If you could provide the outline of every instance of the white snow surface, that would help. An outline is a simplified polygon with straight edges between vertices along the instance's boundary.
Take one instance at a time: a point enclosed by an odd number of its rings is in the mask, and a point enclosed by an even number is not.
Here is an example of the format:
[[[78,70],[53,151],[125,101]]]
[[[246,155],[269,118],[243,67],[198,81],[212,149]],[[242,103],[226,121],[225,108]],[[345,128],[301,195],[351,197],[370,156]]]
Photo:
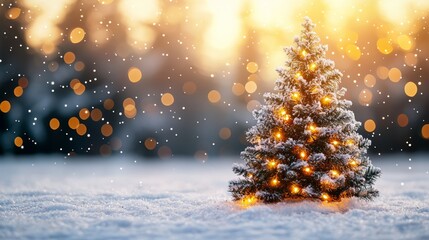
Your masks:
[[[114,157],[107,159],[72,158],[68,159],[54,156],[10,157],[0,160],[0,239],[429,239],[429,156],[387,155],[373,158],[373,164],[382,168],[382,176],[375,185],[380,191],[381,196],[371,202],[356,199],[344,200],[339,203],[325,203],[308,201],[261,204],[245,208],[231,201],[231,197],[227,190],[228,181],[236,177],[231,170],[233,161],[242,162],[238,159],[210,159],[205,163],[189,159],[142,161],[135,157]]]

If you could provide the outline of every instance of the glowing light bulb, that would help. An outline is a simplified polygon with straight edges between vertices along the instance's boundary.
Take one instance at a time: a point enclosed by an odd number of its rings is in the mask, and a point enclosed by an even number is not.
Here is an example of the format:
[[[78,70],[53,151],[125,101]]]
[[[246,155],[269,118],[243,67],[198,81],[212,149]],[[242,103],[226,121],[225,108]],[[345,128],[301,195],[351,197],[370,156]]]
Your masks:
[[[301,51],[301,55],[304,57],[306,57],[308,53],[307,52],[305,49]]]
[[[298,92],[294,92],[294,94],[293,92],[291,96],[293,100],[298,101],[300,98],[300,93]]]
[[[309,167],[305,167],[304,166],[303,171],[308,174],[311,173],[311,168]]]
[[[294,185],[291,187],[291,192],[294,194],[296,194],[300,192],[300,188],[298,186]]]
[[[313,123],[309,125],[308,128],[312,133],[316,132],[316,128],[317,126]]]
[[[321,196],[322,199],[326,201],[329,200],[329,195],[325,193],[324,192]]]
[[[354,160],[350,160],[349,163],[349,165],[354,166],[358,165],[356,164],[358,163]]]
[[[249,196],[245,196],[242,200],[242,205],[246,206],[251,205],[255,203],[256,203],[257,200],[255,196],[251,195],[247,195]]]
[[[268,164],[271,168],[275,168],[277,166],[277,162],[274,160],[270,160]]]
[[[307,157],[307,153],[305,151],[301,151],[299,154],[299,155],[301,159],[305,159]]]
[[[332,140],[331,143],[332,145],[337,146],[339,145],[339,141],[337,140]]]
[[[274,186],[278,185],[279,181],[275,178],[271,180],[271,185]]]
[[[285,121],[289,121],[290,120],[290,116],[284,108],[281,108],[278,112],[281,118],[285,120]]]
[[[354,140],[350,139],[349,138],[346,142],[346,145],[349,146],[353,146],[355,144]]]
[[[300,72],[298,72],[295,74],[295,78],[298,79],[298,78],[303,76],[302,75]]]
[[[335,178],[339,177],[339,172],[336,170],[331,170],[330,173],[331,176]]]
[[[314,71],[316,69],[317,65],[315,63],[311,63],[313,64],[310,64],[309,69],[310,71]]]
[[[248,178],[251,179],[253,178],[253,174],[248,174]]]
[[[282,137],[281,131],[280,133],[279,131],[275,133],[275,138],[277,139],[281,139]]]
[[[330,97],[326,96],[322,98],[322,104],[327,105],[329,105],[332,101],[332,99]]]

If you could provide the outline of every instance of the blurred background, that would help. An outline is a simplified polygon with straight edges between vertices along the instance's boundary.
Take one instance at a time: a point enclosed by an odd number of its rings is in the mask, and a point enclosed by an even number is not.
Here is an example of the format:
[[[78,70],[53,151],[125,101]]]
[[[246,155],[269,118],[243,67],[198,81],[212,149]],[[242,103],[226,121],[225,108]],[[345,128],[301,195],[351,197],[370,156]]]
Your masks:
[[[329,46],[327,57],[335,61],[337,68],[343,72],[342,86],[348,89],[346,98],[352,100],[356,118],[363,123],[359,133],[372,140],[371,153],[429,151],[429,101],[428,97],[429,55],[429,0],[278,1],[238,0],[234,1],[164,0],[2,0],[0,5],[0,154],[21,154],[60,153],[66,156],[132,154],[155,159],[186,155],[202,161],[211,156],[237,156],[246,147],[245,132],[254,122],[251,111],[263,103],[262,93],[273,90],[274,82],[278,77],[275,69],[283,64],[286,58],[282,48],[292,44],[294,36],[300,33],[304,16],[309,16],[317,25],[315,29],[324,44]]]

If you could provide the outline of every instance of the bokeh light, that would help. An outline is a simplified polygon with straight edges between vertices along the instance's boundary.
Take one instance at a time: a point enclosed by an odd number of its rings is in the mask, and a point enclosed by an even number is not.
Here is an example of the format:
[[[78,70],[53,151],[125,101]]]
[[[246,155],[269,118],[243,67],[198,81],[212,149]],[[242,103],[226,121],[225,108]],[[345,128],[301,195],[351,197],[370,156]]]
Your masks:
[[[212,103],[216,103],[220,101],[221,97],[221,94],[216,90],[211,90],[208,94],[207,96],[209,101]]]
[[[153,138],[147,138],[144,142],[145,147],[149,150],[153,150],[155,149],[157,144],[155,139]]]
[[[407,82],[404,87],[404,91],[407,96],[410,97],[414,97],[417,93],[418,89],[417,85],[413,82]]]
[[[87,120],[90,116],[90,111],[86,108],[82,108],[79,112],[79,117],[83,120]]]
[[[403,114],[398,115],[397,120],[398,125],[401,127],[405,127],[407,126],[409,122],[408,117],[407,115],[402,113]]]
[[[424,124],[422,128],[421,129],[421,134],[424,139],[429,139],[429,124]]]
[[[60,127],[60,123],[58,119],[56,118],[52,118],[49,123],[49,125],[52,130],[56,130]]]
[[[174,98],[172,94],[170,93],[164,93],[161,98],[161,101],[164,106],[171,106],[174,102]]]
[[[370,119],[369,119],[365,121],[364,126],[364,127],[367,132],[371,132],[375,131],[376,128],[376,124],[374,120]]]
[[[97,108],[95,108],[91,111],[90,115],[91,119],[96,122],[101,120],[101,119],[103,115],[101,110]]]
[[[142,73],[141,73],[140,69],[139,69],[135,67],[131,67],[128,71],[128,77],[130,81],[130,82],[135,83],[140,81],[142,77]]]
[[[15,137],[14,142],[15,146],[18,147],[22,147],[23,143],[23,139],[22,138],[18,136],[19,137]]]
[[[72,129],[77,129],[80,123],[79,119],[75,117],[71,117],[68,121],[68,126]]]
[[[74,28],[70,33],[70,41],[75,44],[79,43],[80,42],[84,39],[86,33],[85,32],[82,28],[78,27],[76,28]]]
[[[7,100],[3,100],[0,104],[0,110],[4,113],[8,113],[10,111],[11,107],[11,105],[9,101]]]
[[[76,58],[74,53],[72,52],[67,52],[65,53],[63,58],[65,63],[68,64],[72,64],[75,60]]]
[[[112,135],[113,131],[113,129],[111,125],[107,123],[105,124],[101,127],[101,131],[103,136],[108,137]]]

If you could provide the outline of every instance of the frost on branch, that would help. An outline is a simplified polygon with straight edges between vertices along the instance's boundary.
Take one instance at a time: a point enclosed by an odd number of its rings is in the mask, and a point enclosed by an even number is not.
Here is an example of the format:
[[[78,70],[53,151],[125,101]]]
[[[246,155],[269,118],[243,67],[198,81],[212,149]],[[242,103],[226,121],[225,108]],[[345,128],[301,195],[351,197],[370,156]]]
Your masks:
[[[277,202],[287,199],[319,199],[325,201],[338,201],[342,198],[358,197],[364,199],[371,199],[378,196],[378,191],[373,188],[374,181],[381,175],[380,169],[373,167],[366,153],[371,141],[362,137],[357,131],[361,124],[355,120],[354,113],[349,109],[353,102],[342,99],[347,89],[339,87],[342,75],[335,67],[334,62],[324,57],[328,47],[320,44],[320,39],[313,30],[314,24],[306,16],[301,35],[295,38],[295,45],[284,49],[288,57],[283,67],[277,69],[280,78],[276,81],[275,92],[264,94],[265,104],[259,109],[254,111],[254,116],[258,123],[247,131],[247,139],[253,145],[246,148],[240,155],[246,164],[233,166],[233,170],[240,178],[230,182],[229,189],[235,200],[254,199],[265,202]]]

